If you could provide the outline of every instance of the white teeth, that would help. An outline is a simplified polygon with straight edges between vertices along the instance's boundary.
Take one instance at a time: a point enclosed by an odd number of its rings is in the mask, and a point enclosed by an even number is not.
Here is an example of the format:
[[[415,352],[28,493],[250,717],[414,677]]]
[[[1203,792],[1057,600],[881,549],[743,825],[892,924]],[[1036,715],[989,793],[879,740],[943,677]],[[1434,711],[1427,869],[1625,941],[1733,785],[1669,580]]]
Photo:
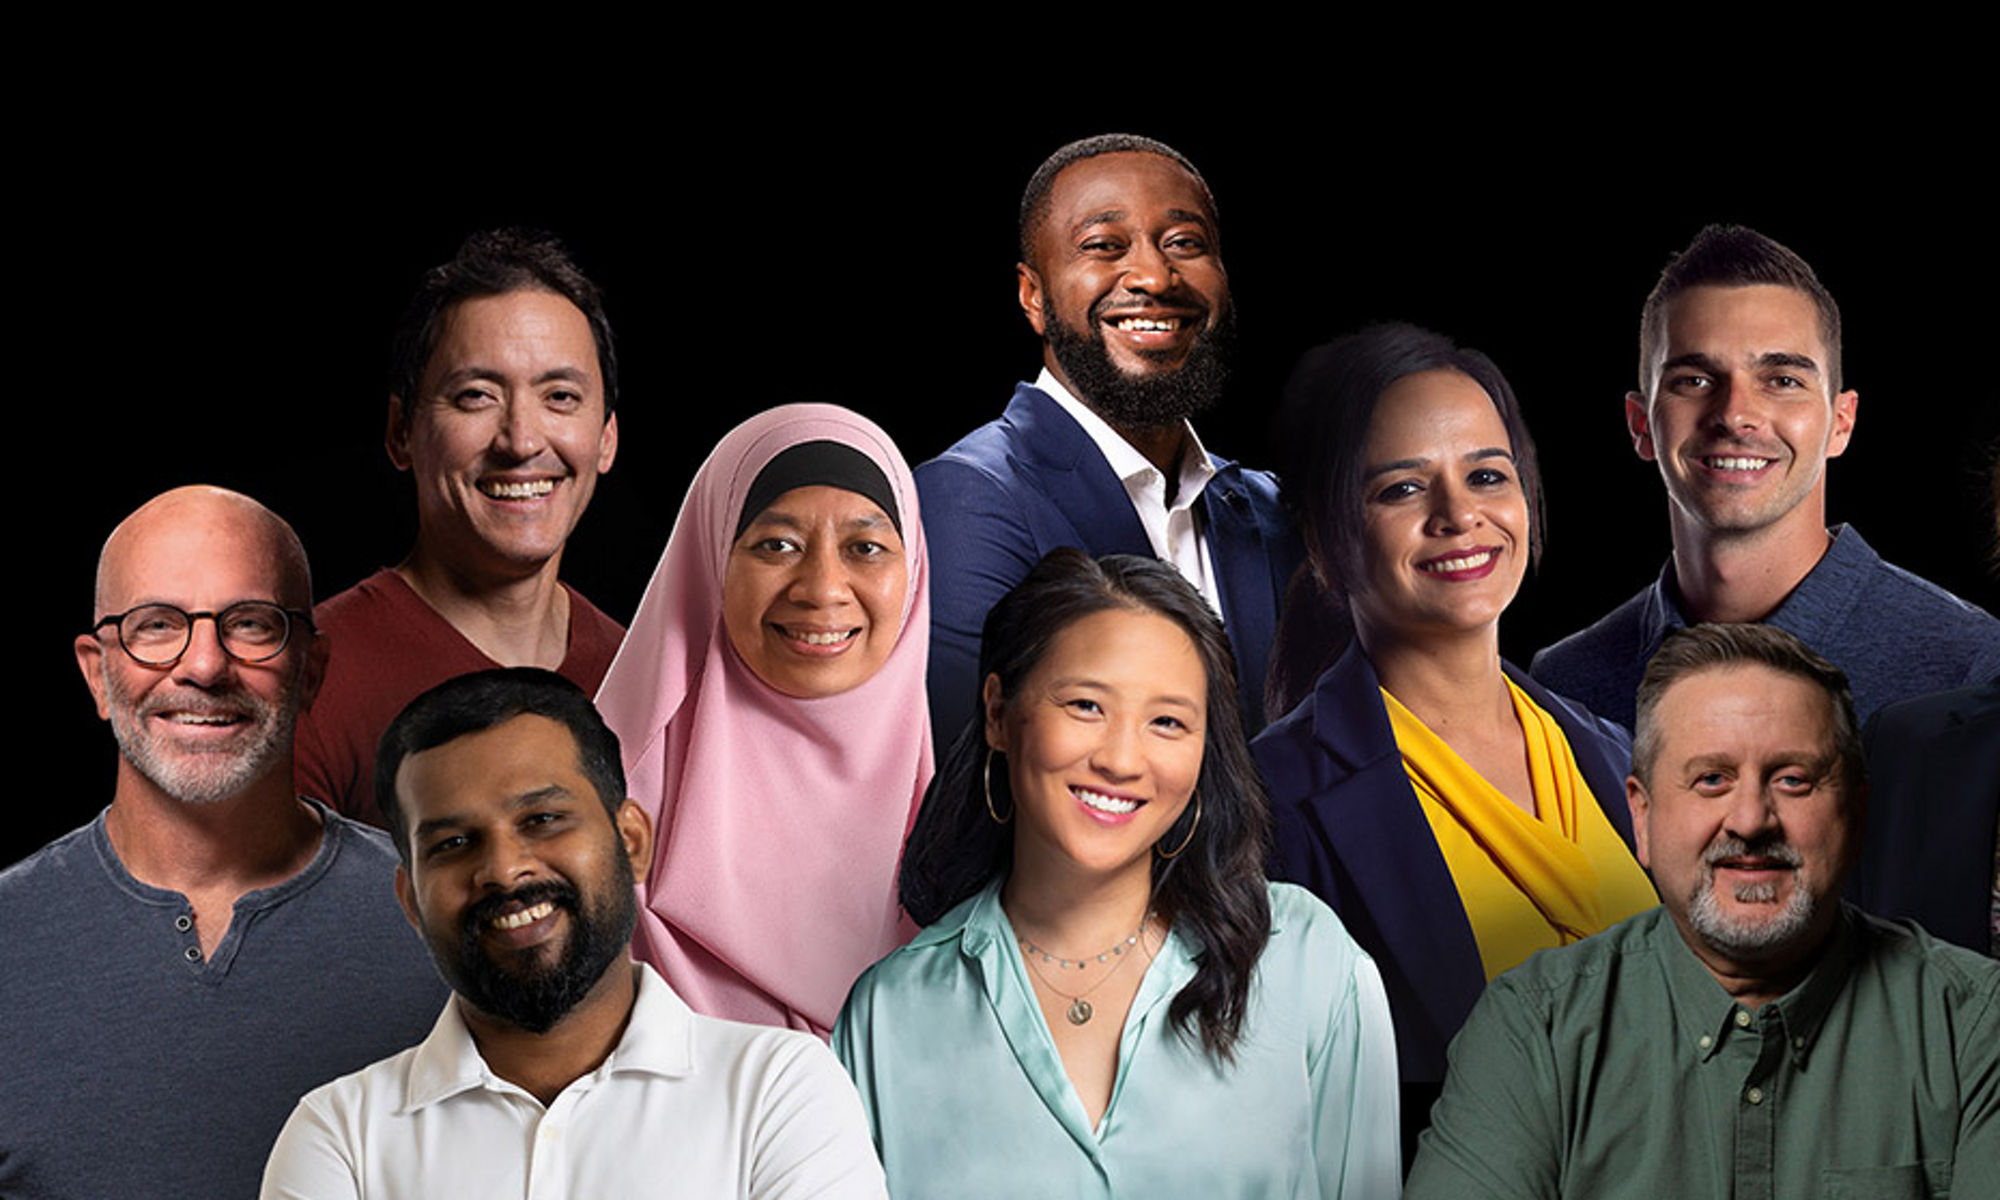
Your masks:
[[[1706,464],[1716,470],[1759,470],[1769,465],[1772,460],[1767,458],[1736,456],[1722,457],[1718,456],[1705,459]]]
[[[169,720],[175,723],[196,725],[219,726],[233,723],[237,718],[230,714],[174,713],[169,716]]]
[[[1135,811],[1139,805],[1138,801],[1114,797],[1082,788],[1071,788],[1072,792],[1086,805],[1099,811],[1114,815],[1122,815]]]
[[[529,907],[494,919],[491,923],[495,929],[509,930],[521,928],[552,914],[554,910],[552,902],[545,901]]]
[[[1128,317],[1115,322],[1114,327],[1122,331],[1141,332],[1171,332],[1178,328],[1178,319],[1159,319],[1140,317]]]
[[[1447,573],[1475,569],[1488,563],[1495,557],[1496,552],[1492,550],[1485,550],[1469,555],[1421,564],[1421,569],[1431,572]]]
[[[497,499],[531,499],[548,495],[553,489],[555,482],[552,478],[522,481],[481,481],[478,486],[482,493]]]
[[[789,633],[794,639],[815,646],[828,646],[843,643],[854,636],[859,630],[848,630],[843,632],[835,632],[821,633],[817,632]]]

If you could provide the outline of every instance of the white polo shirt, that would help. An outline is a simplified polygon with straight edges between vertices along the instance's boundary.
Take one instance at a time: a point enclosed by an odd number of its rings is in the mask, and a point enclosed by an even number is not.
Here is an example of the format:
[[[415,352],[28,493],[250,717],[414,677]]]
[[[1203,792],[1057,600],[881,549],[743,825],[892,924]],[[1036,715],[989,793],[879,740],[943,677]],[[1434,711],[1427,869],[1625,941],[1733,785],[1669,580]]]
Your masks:
[[[1173,565],[1202,596],[1219,618],[1223,612],[1218,584],[1206,540],[1195,519],[1194,504],[1217,471],[1190,424],[1185,424],[1187,439],[1178,475],[1174,503],[1166,503],[1165,477],[1159,469],[1100,416],[1071,393],[1045,366],[1033,385],[1056,401],[1085,431],[1120,480],[1147,535],[1155,556]]]
[[[831,1197],[882,1200],[886,1190],[856,1092],[828,1048],[807,1034],[695,1015],[651,967],[641,965],[635,1006],[619,1045],[599,1068],[568,1085],[548,1107],[486,1068],[452,998],[423,1043],[310,1092],[293,1111],[267,1162],[261,1194],[265,1198],[444,1200],[451,1197],[614,1200],[621,1197],[753,1198],[767,1200]]]

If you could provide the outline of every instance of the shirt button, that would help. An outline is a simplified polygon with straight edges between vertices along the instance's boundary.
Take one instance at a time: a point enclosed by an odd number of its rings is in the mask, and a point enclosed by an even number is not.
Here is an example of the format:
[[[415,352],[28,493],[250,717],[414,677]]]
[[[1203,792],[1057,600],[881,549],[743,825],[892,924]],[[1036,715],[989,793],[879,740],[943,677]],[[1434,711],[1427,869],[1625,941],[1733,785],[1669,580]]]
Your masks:
[[[201,951],[196,947],[189,946],[184,951],[184,956],[186,960],[192,963],[197,963],[201,961]]]
[[[1699,1046],[1704,1050],[1709,1048],[1713,1044],[1713,1040],[1712,1036],[1704,1034],[1699,1038]]]
[[[1759,1087],[1751,1086],[1745,1094],[1745,1098],[1750,1104],[1755,1105],[1761,1104],[1761,1102],[1764,1097],[1764,1091]]]
[[[1803,1050],[1805,1043],[1805,1039],[1802,1036],[1793,1038],[1793,1045],[1796,1050]]]
[[[183,914],[176,917],[175,922],[175,927],[178,931],[185,932],[191,929],[193,922],[190,916]]]
[[[1747,1011],[1738,1009],[1735,1014],[1734,1020],[1736,1025],[1740,1028],[1748,1028],[1752,1022],[1752,1017]]]

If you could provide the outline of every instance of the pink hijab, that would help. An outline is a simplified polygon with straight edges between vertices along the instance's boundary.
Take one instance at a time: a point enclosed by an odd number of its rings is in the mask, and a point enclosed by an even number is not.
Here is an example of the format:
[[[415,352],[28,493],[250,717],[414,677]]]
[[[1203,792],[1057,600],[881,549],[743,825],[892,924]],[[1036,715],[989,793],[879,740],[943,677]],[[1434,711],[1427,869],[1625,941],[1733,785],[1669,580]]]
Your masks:
[[[889,435],[867,419],[835,405],[786,405],[751,418],[723,439],[696,475],[666,548],[596,703],[621,740],[630,793],[655,822],[652,873],[643,885],[634,955],[658,968],[688,1005],[711,1016],[807,1029],[825,1038],[857,974],[915,932],[896,902],[900,850],[934,766],[925,691],[929,625],[926,553],[912,475]],[[794,444],[831,440],[860,451],[880,468],[895,492],[909,575],[900,636],[874,677],[846,693],[815,699],[789,698],[760,681],[730,645],[723,623],[723,573],[748,489],[771,459]]]

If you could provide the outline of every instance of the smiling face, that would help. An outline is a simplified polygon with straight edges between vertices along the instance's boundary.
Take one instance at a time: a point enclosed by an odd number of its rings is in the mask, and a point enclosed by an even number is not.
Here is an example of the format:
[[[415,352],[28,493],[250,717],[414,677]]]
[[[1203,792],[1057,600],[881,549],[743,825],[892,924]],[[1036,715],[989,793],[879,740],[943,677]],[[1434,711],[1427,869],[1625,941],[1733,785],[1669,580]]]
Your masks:
[[[391,402],[388,451],[397,468],[412,471],[417,485],[420,545],[454,566],[480,577],[519,578],[556,561],[591,498],[598,474],[611,468],[617,445],[616,418],[607,416],[596,348],[586,316],[566,299],[549,291],[525,290],[463,300],[446,311],[439,339],[415,396]]]
[[[121,751],[120,788],[141,782],[184,804],[211,804],[234,798],[268,777],[289,781],[294,720],[316,691],[324,667],[325,641],[298,622],[284,652],[259,664],[240,663],[224,653],[213,620],[196,620],[188,647],[177,661],[164,667],[143,666],[125,653],[112,626],[75,640],[76,657],[102,717],[109,721]],[[298,609],[310,605],[301,557],[288,569],[296,549],[276,517],[243,496],[191,487],[167,494],[144,507],[113,533],[100,564],[98,616],[114,614],[144,603],[169,603],[190,612],[216,612],[241,601],[260,600]]]
[[[626,799],[613,819],[579,764],[575,740],[563,723],[530,713],[406,757],[397,771],[395,795],[410,842],[409,866],[397,870],[397,891],[407,916],[428,944],[440,971],[460,997],[480,1013],[533,1032],[545,1032],[587,999],[617,986],[607,969],[625,960],[637,913],[633,887],[649,865],[649,828],[637,805]]]
[[[1816,949],[1837,916],[1839,892],[1855,849],[1857,797],[1847,794],[1828,697],[1814,682],[1759,664],[1745,663],[1697,671],[1669,685],[1652,712],[1660,740],[1645,783],[1635,775],[1627,784],[1639,859],[1653,874],[1661,899],[1690,946],[1712,965],[1723,964],[1738,974],[1764,963],[1789,964]]]
[[[1626,416],[1639,456],[1658,463],[1669,496],[1677,535],[1737,537],[1776,532],[1823,540],[1825,461],[1844,452],[1852,431],[1858,399],[1853,391],[1829,395],[1827,350],[1821,338],[1818,309],[1805,293],[1782,285],[1693,286],[1667,302],[1656,362],[1649,366],[1652,395],[1628,395]]]
[[[724,626],[733,649],[758,678],[781,693],[798,698],[820,698],[852,690],[873,677],[887,660],[899,637],[907,595],[909,566],[901,536],[876,502],[840,487],[810,486],[787,490],[751,521],[730,549],[723,579]]]
[[[1166,157],[1144,152],[1117,152],[1084,159],[1061,170],[1048,194],[1046,215],[1034,237],[1035,261],[1017,267],[1020,302],[1033,328],[1046,339],[1045,362],[1072,392],[1116,426],[1157,427],[1176,423],[1214,401],[1225,375],[1222,359],[1231,317],[1228,286],[1206,190],[1183,168]]]
[[[1196,786],[1205,750],[1207,677],[1194,643],[1176,622],[1147,610],[1115,608],[1082,617],[1057,634],[1041,662],[1025,678],[1016,697],[1001,697],[997,675],[986,686],[986,735],[989,745],[1005,755],[1014,807],[1016,870],[1037,873],[1045,865],[1102,876],[1149,876],[1151,850],[1180,817]]]
[[[1491,628],[1519,589],[1529,557],[1527,503],[1515,468],[1507,429],[1492,400],[1478,383],[1458,371],[1439,369],[1403,376],[1381,394],[1371,420],[1363,477],[1363,578],[1349,595],[1362,645],[1373,648],[1395,640],[1420,640],[1440,633]]]

